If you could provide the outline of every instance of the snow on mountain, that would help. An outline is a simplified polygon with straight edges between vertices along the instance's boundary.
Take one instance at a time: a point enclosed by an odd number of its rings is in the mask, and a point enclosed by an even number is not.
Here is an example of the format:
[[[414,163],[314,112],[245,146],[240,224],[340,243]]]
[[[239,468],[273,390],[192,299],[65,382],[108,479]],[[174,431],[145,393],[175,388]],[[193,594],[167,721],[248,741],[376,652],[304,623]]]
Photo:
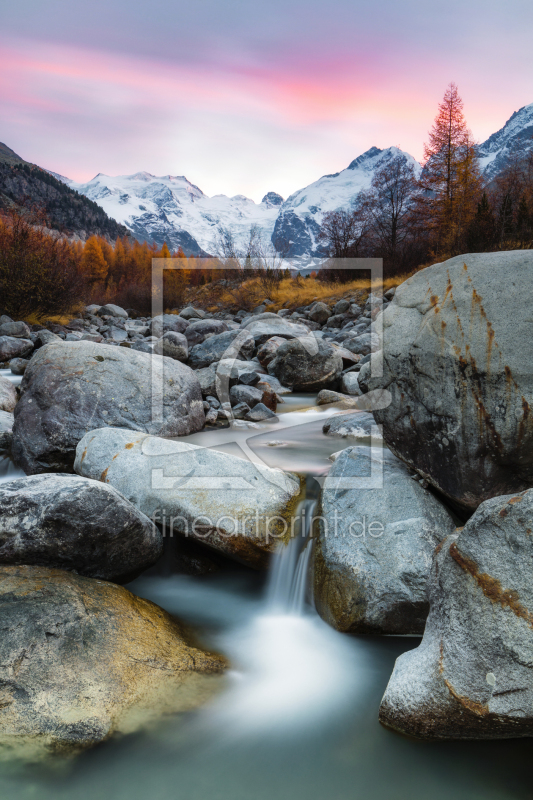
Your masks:
[[[477,151],[481,169],[486,179],[491,180],[505,167],[511,154],[516,153],[523,153],[533,149],[533,103],[516,111],[499,131],[493,134],[483,143],[478,146]]]
[[[273,241],[284,247],[288,243],[288,254],[292,257],[321,255],[318,234],[323,215],[329,211],[350,207],[360,191],[369,188],[373,175],[393,157],[401,155],[419,172],[420,166],[413,157],[395,147],[383,150],[373,147],[353,161],[342,172],[324,176],[285,200],[275,192],[268,192],[259,204],[242,195],[231,197],[217,195],[210,198],[183,176],[156,177],[144,171],[128,176],[111,177],[100,174],[84,185],[69,181],[70,186],[99,204],[107,214],[126,226],[137,239],[161,244],[165,241],[172,250],[182,246],[186,253],[202,255],[215,253],[219,227],[230,229],[239,249],[245,249],[251,227],[256,226],[265,242]]]
[[[283,198],[273,192],[268,193],[259,205],[242,195],[231,197],[217,195],[210,198],[183,176],[170,176],[156,177],[144,171],[133,175],[113,177],[100,174],[84,185],[70,182],[70,186],[96,202],[112,217],[123,224],[140,240],[154,241],[160,245],[165,241],[172,250],[182,246],[186,254],[203,255],[215,252],[219,227],[228,228],[232,233],[238,246],[244,248],[249,237],[250,227],[257,226],[266,240],[270,239]]]
[[[396,147],[392,147],[382,150],[376,147],[372,147],[353,161],[341,172],[325,176],[289,197],[281,206],[274,228],[272,239],[281,250],[287,248],[289,256],[320,255],[322,251],[318,236],[323,216],[327,212],[350,208],[359,193],[369,188],[374,174],[392,159],[400,156],[413,165],[416,176],[420,174],[421,166],[412,156]]]

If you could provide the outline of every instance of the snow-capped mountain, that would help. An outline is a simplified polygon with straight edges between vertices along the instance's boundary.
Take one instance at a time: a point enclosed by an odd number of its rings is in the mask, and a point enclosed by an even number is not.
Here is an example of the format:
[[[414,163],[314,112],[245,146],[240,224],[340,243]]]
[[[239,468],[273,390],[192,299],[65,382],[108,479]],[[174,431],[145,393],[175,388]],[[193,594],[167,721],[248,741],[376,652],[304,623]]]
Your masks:
[[[323,216],[327,212],[349,208],[359,193],[369,188],[374,174],[394,158],[400,156],[413,165],[417,178],[422,168],[412,156],[396,147],[391,147],[383,150],[373,147],[350,163],[348,167],[340,172],[324,176],[315,182],[290,196],[282,205],[275,223],[272,239],[281,250],[288,244],[288,256],[319,255],[322,251],[318,236]]]
[[[533,149],[533,103],[516,111],[499,131],[493,134],[483,143],[478,146],[477,151],[481,169],[485,178],[490,181],[504,168],[511,154],[522,153]]]
[[[238,247],[245,248],[251,226],[257,226],[265,239],[270,239],[283,198],[270,191],[259,205],[242,195],[231,197],[217,195],[210,198],[183,176],[170,176],[156,177],[144,171],[133,175],[113,177],[100,174],[84,185],[69,181],[70,186],[96,202],[112,217],[123,224],[140,240],[154,241],[161,245],[165,240],[172,250],[182,246],[186,254],[203,255],[215,252],[220,227],[230,229]]]
[[[318,235],[324,214],[330,211],[351,207],[359,192],[369,188],[374,174],[394,157],[400,156],[413,166],[416,176],[420,174],[422,167],[411,155],[395,147],[384,149],[373,147],[352,161],[347,168],[335,174],[327,175],[293,194],[286,200],[274,192],[268,192],[259,204],[242,195],[231,197],[220,195],[209,197],[183,176],[156,177],[144,171],[128,176],[111,177],[100,174],[84,185],[55,176],[100,205],[109,216],[126,226],[137,239],[162,244],[165,240],[172,250],[182,246],[187,254],[203,255],[216,253],[220,227],[230,231],[239,250],[245,250],[252,226],[257,227],[264,242],[272,241],[290,257],[323,255]],[[533,149],[533,103],[514,113],[504,126],[478,147],[480,165],[485,178],[490,181],[505,165],[511,153]]]
[[[322,218],[328,211],[349,207],[361,190],[369,188],[373,175],[393,157],[401,155],[419,172],[420,166],[413,157],[395,147],[383,150],[373,147],[340,172],[324,176],[285,200],[276,192],[268,192],[259,205],[242,195],[231,197],[217,195],[210,198],[183,176],[156,177],[144,171],[128,176],[111,177],[100,174],[84,185],[69,180],[69,186],[99,204],[109,216],[126,226],[136,238],[162,244],[165,240],[172,250],[182,246],[187,254],[205,255],[216,252],[220,227],[230,230],[239,249],[244,250],[248,241],[251,227],[256,226],[265,242],[273,241],[283,246],[292,257],[322,254],[317,237]]]

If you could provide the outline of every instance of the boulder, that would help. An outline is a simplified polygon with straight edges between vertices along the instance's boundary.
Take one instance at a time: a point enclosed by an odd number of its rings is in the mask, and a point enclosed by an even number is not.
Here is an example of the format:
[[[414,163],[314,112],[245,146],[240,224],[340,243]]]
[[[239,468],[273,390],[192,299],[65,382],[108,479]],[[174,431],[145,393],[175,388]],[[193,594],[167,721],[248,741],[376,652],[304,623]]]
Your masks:
[[[9,412],[13,412],[17,403],[17,393],[14,384],[8,379],[0,375],[0,411]]]
[[[192,347],[203,342],[207,336],[220,334],[228,330],[228,325],[224,321],[211,319],[209,320],[199,320],[191,322],[187,327],[185,333],[189,346]]]
[[[337,414],[329,418],[324,424],[322,429],[324,434],[336,437],[345,438],[361,439],[370,437],[372,432],[372,427],[377,427],[372,413],[360,411],[353,413],[347,413]],[[378,438],[375,430],[373,437]]]
[[[238,384],[232,387],[230,391],[230,402],[234,405],[241,403],[246,403],[250,409],[262,401],[263,394],[262,390],[252,386]]]
[[[131,580],[154,563],[162,555],[163,545],[162,535],[150,520],[110,486],[97,481],[72,475],[47,474],[23,478],[0,484],[0,564],[23,564],[52,567],[73,571],[91,577],[120,582]]]
[[[357,397],[344,394],[340,392],[324,389],[317,394],[316,401],[316,406],[321,406],[335,404],[345,408],[359,408],[360,405]]]
[[[20,321],[21,322],[7,322],[0,325],[0,336],[5,336],[18,338],[29,339],[31,332],[29,327],[24,322]]]
[[[204,368],[215,362],[228,358],[235,358],[239,357],[245,359],[249,357],[253,354],[254,346],[254,338],[246,331],[238,330],[236,331],[232,330],[211,336],[201,343],[191,348],[189,355],[189,365],[195,369]]]
[[[54,333],[46,329],[38,331],[35,335],[34,347],[37,349],[41,347],[52,342],[58,342],[62,341],[61,337]],[[85,334],[86,337],[89,334]]]
[[[97,316],[102,317],[106,316],[115,317],[121,319],[128,319],[128,314],[125,310],[118,306],[113,304],[106,304],[98,309],[95,313]]]
[[[350,308],[350,301],[343,298],[336,302],[333,308],[333,315],[340,315],[346,313]]]
[[[171,331],[184,334],[189,326],[187,321],[184,318],[174,314],[162,314],[153,318],[148,327],[148,335],[152,335],[160,339],[166,331]]]
[[[204,311],[200,309],[196,309],[192,306],[188,306],[181,311],[179,315],[186,320],[197,319],[203,319],[206,315]]]
[[[172,331],[168,331],[154,344],[153,352],[182,362],[186,361],[188,357],[188,339],[181,333]]]
[[[71,472],[76,446],[87,431],[107,426],[118,426],[129,429],[171,436],[185,435],[199,430],[205,425],[200,386],[193,372],[185,365],[172,359],[157,357],[134,350],[89,342],[51,343],[37,351],[25,373],[21,385],[21,398],[17,404],[13,434],[13,453],[15,460],[28,475],[43,472]]]
[[[0,336],[0,362],[8,362],[15,358],[25,358],[31,354],[34,349],[34,346],[32,341],[28,339],[19,338],[3,335],[5,336]]]
[[[267,368],[269,363],[275,358],[277,351],[281,345],[285,343],[286,339],[279,336],[274,336],[266,341],[265,343],[260,346],[257,352],[257,357],[261,365],[265,368]]]
[[[193,639],[191,631],[156,605],[135,596],[122,587],[55,569],[27,566],[0,566],[0,610],[2,629],[0,640],[0,683],[3,698],[0,708],[0,758],[10,760],[17,755],[33,761],[51,755],[74,753],[103,741],[115,733],[129,733],[165,714],[188,711],[206,701],[218,687],[226,663],[222,657],[199,648]]]
[[[343,373],[340,384],[340,391],[349,395],[359,396],[363,393],[359,385],[357,372],[348,372],[344,374]]]
[[[316,544],[314,582],[315,603],[319,614],[336,629],[346,632],[399,635],[422,634],[429,608],[426,586],[435,547],[455,529],[455,523],[447,509],[428,491],[412,478],[406,466],[386,449],[365,447],[348,447],[337,457],[323,485],[321,500],[319,536]]]
[[[277,419],[276,415],[273,410],[267,407],[264,403],[260,402],[255,405],[244,417],[245,420],[255,422],[259,422],[268,420],[272,421],[276,421]]]
[[[75,467],[78,474],[111,484],[147,516],[161,520],[164,514],[168,523],[173,518],[173,532],[193,538],[242,562],[257,568],[267,567],[269,553],[273,552],[279,539],[286,533],[285,528],[300,490],[299,480],[295,476],[227,454],[183,442],[167,440],[121,429],[103,429],[87,434],[78,446]]]
[[[321,302],[317,302],[312,305],[308,313],[309,319],[322,325],[326,323],[328,319],[333,315],[330,309],[325,303]]]
[[[436,739],[481,739],[531,737],[533,733],[533,541],[530,521],[533,514],[533,489],[519,494],[496,497],[483,502],[461,531],[449,536],[437,550],[429,583],[430,611],[421,645],[398,658],[380,708],[380,719],[385,725],[413,736]]]
[[[273,337],[280,337],[284,339],[293,339],[308,336],[310,332],[308,327],[304,324],[291,322],[280,317],[276,314],[272,314],[272,319],[253,319],[243,322],[242,328],[248,330],[253,337],[257,348]]]
[[[294,391],[316,391],[326,387],[336,381],[342,373],[343,364],[341,355],[336,351],[334,347],[325,341],[311,336],[295,340],[289,340],[279,347],[275,357],[268,366],[268,372],[273,375],[285,386],[289,387]]]
[[[370,332],[368,333],[363,333],[355,337],[346,339],[343,344],[345,349],[354,354],[365,356],[378,351],[380,347],[380,342],[378,334],[374,332]]]
[[[15,375],[20,376],[24,374],[25,370],[29,363],[28,359],[19,358],[15,358],[10,361],[10,369],[11,373]]]
[[[392,450],[462,509],[471,512],[483,501],[491,497],[523,490],[533,486],[533,372],[528,351],[532,328],[528,303],[524,301],[524,290],[533,281],[533,254],[532,250],[459,256],[416,273],[398,288],[390,305],[383,313],[382,377],[367,378],[367,388],[386,387],[392,397],[390,406],[379,411],[375,418],[382,423],[384,438]]]

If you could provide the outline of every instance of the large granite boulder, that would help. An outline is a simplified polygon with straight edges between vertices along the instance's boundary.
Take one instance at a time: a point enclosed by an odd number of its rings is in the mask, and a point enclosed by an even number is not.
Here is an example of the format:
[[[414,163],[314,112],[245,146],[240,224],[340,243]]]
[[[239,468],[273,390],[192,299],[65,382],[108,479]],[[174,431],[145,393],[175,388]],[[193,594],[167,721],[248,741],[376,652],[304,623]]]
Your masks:
[[[240,561],[257,568],[265,567],[280,538],[286,534],[288,521],[300,490],[300,482],[295,476],[235,456],[183,442],[167,440],[121,429],[103,429],[91,432],[79,443],[75,465],[78,474],[111,484],[145,514],[162,524],[164,515],[168,534],[170,524],[174,533],[193,538]]]
[[[192,347],[189,353],[189,363],[192,368],[197,369],[205,368],[215,362],[228,358],[239,358],[244,360],[252,356],[255,345],[253,337],[246,331],[238,330],[231,330],[210,336],[201,343]]]
[[[533,516],[533,489],[519,494],[493,498],[482,503],[462,531],[448,537],[437,550],[429,585],[431,608],[421,645],[398,658],[381,705],[380,719],[385,725],[413,736],[441,739],[479,739],[533,737],[533,542],[531,520]]]
[[[531,354],[533,335],[533,322],[524,293],[533,280],[533,250],[459,256],[416,273],[398,288],[390,305],[383,314],[382,378],[376,369],[370,378],[366,364],[360,376],[368,388],[386,387],[393,397],[390,406],[375,413],[389,447],[450,499],[467,511],[472,511],[487,498],[525,489],[533,485],[533,374]]]
[[[0,758],[10,760],[17,755],[32,760],[60,753],[68,754],[95,745],[116,733],[129,733],[165,714],[189,711],[211,697],[218,687],[225,663],[221,656],[201,649],[194,641],[191,631],[157,606],[132,594],[122,587],[55,569],[26,566],[0,566]]]
[[[86,576],[119,582],[130,580],[152,565],[162,555],[163,541],[161,533],[150,520],[109,485],[75,475],[47,474],[21,478],[0,485],[0,564],[23,564],[53,567],[77,572]]]
[[[114,304],[106,304],[98,309],[95,313],[99,317],[109,316],[124,320],[128,319],[129,314],[125,310],[118,306]]]
[[[15,358],[26,358],[31,354],[34,349],[34,345],[32,340],[5,335],[0,337],[0,363],[7,362]]]
[[[0,411],[9,412],[9,413],[13,412],[17,402],[17,393],[14,384],[8,379],[3,376],[0,376]]]
[[[17,402],[13,435],[13,454],[16,462],[29,474],[54,471],[71,472],[77,444],[87,431],[107,426],[120,427],[167,436],[186,435],[201,429],[205,421],[200,386],[192,370],[184,364],[169,358],[151,356],[147,353],[85,341],[52,343],[37,351],[25,373],[21,385],[21,399]]]
[[[349,447],[338,455],[323,485],[320,515],[320,529],[315,558],[314,592],[317,611],[328,623],[339,630],[352,633],[419,634],[423,632],[429,608],[426,585],[435,548],[441,540],[455,530],[455,523],[446,508],[429,492],[413,479],[404,465],[385,448]]]
[[[287,341],[278,348],[274,358],[268,365],[268,372],[274,376],[285,386],[289,387],[294,391],[317,391],[332,384],[340,377],[343,367],[342,357],[333,346],[325,341],[311,336]]]

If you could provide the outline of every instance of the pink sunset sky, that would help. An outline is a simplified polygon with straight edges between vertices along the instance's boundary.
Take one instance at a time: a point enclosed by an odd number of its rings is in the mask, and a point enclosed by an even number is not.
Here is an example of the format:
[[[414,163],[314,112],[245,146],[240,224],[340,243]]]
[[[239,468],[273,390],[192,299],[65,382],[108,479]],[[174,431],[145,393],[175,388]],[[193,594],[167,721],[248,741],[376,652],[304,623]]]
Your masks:
[[[438,104],[449,81],[455,81],[465,102],[465,113],[475,138],[480,142],[504,124],[513,111],[533,101],[532,3],[520,0],[448,2],[330,0],[326,2],[295,0],[196,0],[192,2],[97,0],[89,5],[76,0],[20,0],[4,10],[0,38],[2,69],[0,73],[0,139],[25,159],[82,182],[101,172],[114,175],[141,171],[185,176],[208,194],[245,194],[258,202],[267,191],[277,191],[285,197],[327,173],[339,171],[369,147],[397,145],[419,159]]]

